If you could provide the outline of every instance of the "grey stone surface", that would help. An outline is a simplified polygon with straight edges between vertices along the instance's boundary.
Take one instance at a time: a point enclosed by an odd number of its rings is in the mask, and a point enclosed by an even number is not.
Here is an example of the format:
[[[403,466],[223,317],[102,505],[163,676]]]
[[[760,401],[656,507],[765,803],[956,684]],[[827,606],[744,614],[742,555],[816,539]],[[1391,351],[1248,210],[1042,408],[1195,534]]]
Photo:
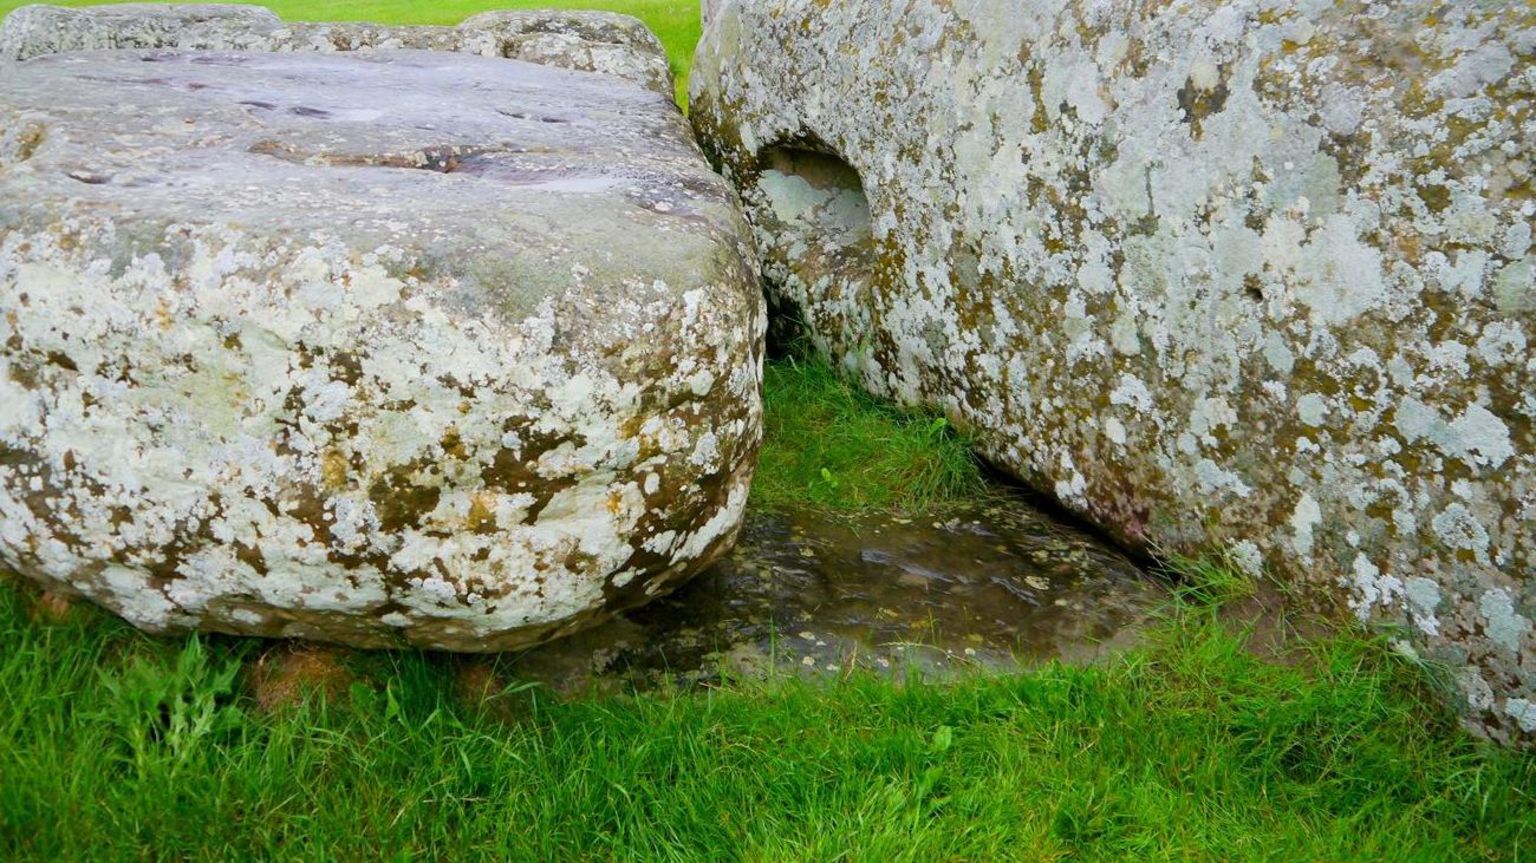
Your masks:
[[[0,60],[19,60],[68,51],[118,48],[326,52],[413,49],[461,52],[526,61],[617,76],[670,96],[674,92],[671,74],[662,45],[642,22],[629,16],[597,11],[508,11],[477,14],[456,27],[329,23],[284,22],[262,6],[127,4],[80,8],[35,5],[16,9],[0,25]]]
[[[1456,667],[1470,722],[1503,741],[1536,733],[1536,632],[1536,298],[1531,155],[1536,146],[1536,12],[1520,3],[1315,3],[1284,0],[1070,3],[827,3],[814,0],[733,0],[717,10],[698,52],[689,106],[704,145],[745,197],[774,302],[802,313],[814,341],[876,393],[940,408],[958,425],[975,431],[984,455],[1135,546],[1211,554],[1347,601],[1362,618],[1403,625],[1414,648]]]
[[[760,433],[761,298],[752,247],[729,187],[708,168],[669,97],[603,76],[462,54],[387,50],[358,54],[122,50],[67,53],[0,65],[0,564],[54,589],[83,594],[150,631],[193,629],[480,652],[516,647],[558,636],[666,592],[729,548],[738,529]]]
[[[831,519],[824,510],[786,508],[749,510],[738,545],[730,554],[676,592],[603,625],[517,656],[508,669],[515,679],[537,681],[569,694],[702,685],[780,674],[832,680],[859,672],[934,680],[978,673],[1013,673],[1051,661],[1090,665],[1141,642],[1144,629],[1165,611],[1169,599],[1165,585],[1145,574],[1118,549],[1009,495],[995,494],[982,501],[947,507],[935,520],[884,513],[842,513]]]

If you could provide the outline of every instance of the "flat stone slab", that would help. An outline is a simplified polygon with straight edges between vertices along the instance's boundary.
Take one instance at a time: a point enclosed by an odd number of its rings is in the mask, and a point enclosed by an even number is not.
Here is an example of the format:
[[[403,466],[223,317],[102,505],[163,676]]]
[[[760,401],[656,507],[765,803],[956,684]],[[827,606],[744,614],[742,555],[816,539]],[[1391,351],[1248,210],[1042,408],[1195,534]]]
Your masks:
[[[932,680],[975,671],[1006,673],[1052,661],[1091,664],[1138,643],[1145,627],[1167,608],[1169,593],[1121,552],[1013,496],[996,496],[924,518],[847,514],[834,519],[815,511],[754,512],[748,515],[740,542],[730,555],[669,596],[572,637],[519,655],[506,669],[516,678],[542,682],[565,694],[719,684],[723,676],[753,678],[780,675],[836,679],[858,670],[900,676],[917,673]]]
[[[279,52],[345,52],[384,49],[414,49],[469,53],[482,56],[513,59],[620,77],[671,97],[674,84],[663,46],[642,22],[628,15],[596,11],[495,11],[472,16],[455,26],[382,25],[362,22],[285,22],[269,9],[253,6],[213,4],[124,4],[78,8],[32,5],[15,10],[0,25],[0,60],[24,60],[56,53],[103,49],[158,48]]]
[[[0,563],[52,588],[81,593],[153,632],[187,629],[471,651],[506,650],[555,637],[666,592],[730,547],[740,522],[760,431],[759,371],[764,314],[751,250],[729,189],[704,163],[668,97],[616,78],[465,54],[384,50],[361,54],[123,50],[68,53],[0,65],[0,405]]]

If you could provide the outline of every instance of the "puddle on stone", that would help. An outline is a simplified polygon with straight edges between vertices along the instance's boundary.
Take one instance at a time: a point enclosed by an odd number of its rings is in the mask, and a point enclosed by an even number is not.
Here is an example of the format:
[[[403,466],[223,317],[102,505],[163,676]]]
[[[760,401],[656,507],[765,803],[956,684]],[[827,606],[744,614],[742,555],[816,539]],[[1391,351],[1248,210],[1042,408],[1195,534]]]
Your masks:
[[[712,685],[724,676],[753,677],[773,673],[815,677],[841,676],[856,668],[895,673],[917,671],[930,678],[967,670],[1007,670],[1055,659],[1084,664],[1130,644],[1168,595],[1165,588],[1114,547],[1037,509],[1022,497],[1005,497],[924,519],[803,512],[750,514],[735,552],[671,595],[602,626],[507,659],[511,675],[566,693]]]

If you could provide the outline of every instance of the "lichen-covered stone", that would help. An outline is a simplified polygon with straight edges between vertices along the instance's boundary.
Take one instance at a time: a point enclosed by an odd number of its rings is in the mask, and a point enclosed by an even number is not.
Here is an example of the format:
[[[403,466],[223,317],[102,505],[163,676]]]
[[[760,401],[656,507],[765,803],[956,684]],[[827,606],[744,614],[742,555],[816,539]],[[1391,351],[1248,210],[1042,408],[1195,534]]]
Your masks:
[[[760,431],[760,346],[764,316],[750,240],[729,187],[708,168],[669,97],[603,76],[462,54],[404,51],[343,54],[117,50],[59,54],[0,66],[0,563],[53,589],[83,594],[150,631],[189,629],[484,652],[552,638],[669,590],[729,547],[740,522]]]
[[[21,60],[61,52],[99,49],[174,48],[194,50],[305,51],[333,52],[384,49],[416,49],[461,52],[601,73],[627,79],[669,96],[674,92],[671,74],[662,45],[644,24],[631,16],[595,11],[502,11],[473,15],[457,27],[334,23],[282,22],[274,12],[257,6],[126,4],[75,9],[42,5],[26,6],[11,13],[0,25],[0,60]]]
[[[1536,730],[1536,377],[1532,159],[1536,140],[1536,10],[1519,3],[1323,3],[1271,0],[829,3],[816,0],[733,0],[718,7],[697,55],[690,104],[697,131],[746,201],[775,301],[799,310],[814,341],[877,393],[936,406],[976,434],[984,454],[1130,543],[1173,551],[1218,551],[1291,582],[1339,589],[1362,617],[1402,623],[1417,648],[1457,667],[1471,723],[1506,741]]]

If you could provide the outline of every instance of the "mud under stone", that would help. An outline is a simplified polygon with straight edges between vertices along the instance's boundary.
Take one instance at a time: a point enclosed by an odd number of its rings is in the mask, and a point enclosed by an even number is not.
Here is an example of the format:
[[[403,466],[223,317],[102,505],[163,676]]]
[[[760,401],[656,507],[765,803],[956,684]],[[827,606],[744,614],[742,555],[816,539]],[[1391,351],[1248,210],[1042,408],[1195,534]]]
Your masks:
[[[1055,659],[1085,664],[1131,644],[1167,597],[1166,588],[1115,547],[1033,506],[1026,497],[1009,494],[919,520],[883,514],[856,516],[808,511],[750,513],[737,550],[678,591],[602,626],[521,654],[501,671],[568,694],[712,685],[727,677],[760,677],[772,673],[834,678],[858,668],[892,673],[921,672],[927,679],[972,670],[1011,670]]]

